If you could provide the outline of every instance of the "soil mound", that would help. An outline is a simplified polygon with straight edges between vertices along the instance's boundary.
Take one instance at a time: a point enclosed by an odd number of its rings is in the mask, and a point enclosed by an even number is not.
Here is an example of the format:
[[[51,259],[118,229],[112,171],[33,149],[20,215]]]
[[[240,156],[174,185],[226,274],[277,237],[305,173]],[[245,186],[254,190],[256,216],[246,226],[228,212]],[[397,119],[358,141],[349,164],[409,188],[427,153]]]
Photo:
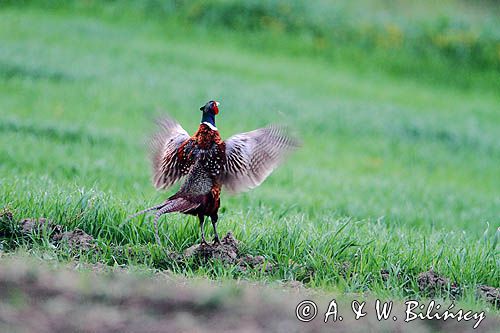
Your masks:
[[[75,250],[79,249],[88,250],[96,247],[95,245],[93,237],[89,235],[82,230],[77,228],[76,230],[70,231],[55,234],[52,238],[55,242],[66,242],[70,248]]]
[[[236,264],[240,266],[240,269],[244,270],[248,267],[254,268],[252,267],[262,266],[267,271],[272,270],[272,265],[266,261],[263,256],[255,256],[248,254],[244,255],[240,255],[239,246],[240,242],[236,240],[231,232],[228,232],[219,244],[215,243],[203,243],[194,245],[184,251],[184,258],[195,257],[204,261],[217,259],[229,264]]]
[[[488,302],[494,305],[498,308],[500,309],[500,288],[496,288],[489,286],[484,285],[480,285],[479,287],[478,285],[478,291],[481,296]]]
[[[457,296],[460,292],[459,287],[454,283],[450,284],[450,280],[446,277],[441,276],[434,272],[432,268],[429,271],[420,273],[417,278],[418,287],[420,291],[430,298],[434,297],[438,294],[444,292],[448,292],[449,287],[450,296]]]

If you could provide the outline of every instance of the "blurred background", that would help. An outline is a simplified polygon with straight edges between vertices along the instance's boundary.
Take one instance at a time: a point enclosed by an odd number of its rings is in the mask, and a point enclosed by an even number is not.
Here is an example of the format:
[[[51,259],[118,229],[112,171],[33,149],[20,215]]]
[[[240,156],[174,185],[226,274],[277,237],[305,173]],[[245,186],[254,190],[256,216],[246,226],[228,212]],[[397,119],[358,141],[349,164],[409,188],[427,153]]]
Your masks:
[[[426,296],[415,281],[418,274],[432,267],[464,288],[461,301],[479,309],[487,306],[475,297],[478,283],[498,287],[500,220],[500,2],[491,0],[395,1],[381,0],[351,1],[122,0],[106,1],[78,0],[0,1],[0,222],[45,217],[69,230],[80,228],[94,239],[100,251],[73,252],[52,243],[46,235],[16,238],[0,232],[2,256],[32,256],[57,262],[81,262],[171,271],[185,276],[266,281],[298,281],[307,287],[351,293],[367,292],[392,297]],[[242,253],[264,256],[276,269],[271,273],[252,268],[244,272],[216,263],[206,266],[192,262],[176,263],[155,246],[151,219],[142,217],[130,223],[123,223],[127,215],[164,200],[172,191],[157,193],[150,183],[147,137],[154,131],[153,119],[166,113],[177,119],[190,134],[197,129],[201,116],[198,108],[212,98],[222,103],[217,125],[223,138],[272,123],[287,123],[305,144],[258,189],[233,197],[223,194],[219,233],[231,231],[243,242]],[[197,242],[200,233],[196,220],[172,214],[161,223],[162,237],[166,249],[179,252]],[[388,284],[380,279],[381,269],[395,274]]]
[[[465,0],[426,1],[415,2],[402,0],[329,1],[323,0],[313,2],[272,0],[266,1],[196,0],[192,1],[174,0],[109,1],[75,0],[68,1],[46,0],[31,1],[27,0],[15,1],[3,0],[3,6],[39,7],[50,10],[62,10],[71,8],[83,14],[99,13],[108,17],[127,19],[159,21],[187,29],[197,28],[198,35],[203,32],[212,35],[225,31],[251,33],[242,38],[235,36],[228,37],[240,47],[248,47],[296,55],[321,55],[323,59],[333,62],[347,62],[363,68],[376,66],[387,71],[433,81],[453,82],[463,87],[470,87],[477,75],[469,70],[479,70],[490,79],[493,75],[490,70],[499,69],[498,29],[500,5],[494,0],[469,1]]]

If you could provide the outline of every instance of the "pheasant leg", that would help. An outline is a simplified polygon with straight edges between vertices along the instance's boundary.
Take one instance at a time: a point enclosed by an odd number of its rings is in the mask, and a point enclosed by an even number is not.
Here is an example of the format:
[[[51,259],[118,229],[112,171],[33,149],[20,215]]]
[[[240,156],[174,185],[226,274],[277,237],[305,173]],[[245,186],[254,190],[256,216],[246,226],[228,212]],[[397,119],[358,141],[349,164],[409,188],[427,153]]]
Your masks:
[[[220,242],[218,234],[216,228],[216,224],[218,220],[218,216],[217,214],[212,216],[211,215],[211,219],[214,231],[214,244],[220,244]]]
[[[200,215],[197,217],[199,217],[201,233],[201,244],[207,244],[205,237],[204,230],[204,222],[205,218],[204,215]]]

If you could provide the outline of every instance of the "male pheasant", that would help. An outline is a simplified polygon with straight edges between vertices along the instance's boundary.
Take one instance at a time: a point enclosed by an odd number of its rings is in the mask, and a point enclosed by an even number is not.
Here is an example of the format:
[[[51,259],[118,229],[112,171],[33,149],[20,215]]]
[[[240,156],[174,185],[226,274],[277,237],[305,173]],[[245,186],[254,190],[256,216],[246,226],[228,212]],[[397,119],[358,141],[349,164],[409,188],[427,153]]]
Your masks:
[[[235,135],[224,142],[221,138],[215,123],[215,117],[219,112],[219,103],[212,100],[200,108],[202,115],[201,125],[192,137],[174,120],[168,117],[158,122],[160,130],[151,140],[153,172],[153,185],[159,189],[166,189],[184,177],[185,179],[178,192],[171,196],[164,203],[148,208],[132,216],[156,210],[154,221],[156,242],[161,246],[158,230],[158,220],[164,213],[178,212],[198,216],[201,230],[201,242],[205,244],[204,223],[206,215],[210,217],[214,231],[214,243],[220,243],[216,228],[222,186],[234,193],[258,186],[278,165],[287,153],[298,146],[298,141],[287,134],[286,128],[274,125],[248,132]]]

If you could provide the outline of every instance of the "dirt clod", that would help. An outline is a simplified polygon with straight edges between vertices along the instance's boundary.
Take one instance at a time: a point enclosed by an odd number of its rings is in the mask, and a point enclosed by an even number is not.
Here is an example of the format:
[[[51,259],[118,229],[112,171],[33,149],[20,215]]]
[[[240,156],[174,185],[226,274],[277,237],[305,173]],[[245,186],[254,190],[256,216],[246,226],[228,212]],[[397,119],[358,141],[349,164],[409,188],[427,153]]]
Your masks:
[[[253,256],[249,254],[246,255],[238,259],[238,263],[242,271],[245,271],[247,267],[254,268],[259,266],[263,267],[264,271],[264,272],[268,273],[272,271],[274,267],[270,262],[266,262],[265,258],[261,255]]]
[[[53,224],[52,221],[46,218],[42,217],[38,218],[25,218],[20,221],[20,229],[21,233],[25,234],[36,233],[40,232],[45,225],[46,228],[50,228]]]
[[[14,220],[13,219],[13,214],[8,208],[4,208],[0,210],[0,220],[3,219],[10,221]]]
[[[336,269],[337,269],[339,274],[345,279],[351,278],[353,275],[352,271],[351,270],[351,263],[347,261],[342,261],[344,262],[339,262],[335,264]]]
[[[49,234],[50,240],[57,244],[57,243],[66,242],[71,249],[77,250],[81,249],[88,250],[96,247],[93,237],[89,235],[82,230],[78,228],[74,230],[64,232],[64,227],[55,223],[51,220],[43,217],[39,218],[25,218],[20,221],[17,228],[18,232],[23,235],[38,234],[45,228]]]
[[[433,271],[433,269],[428,270],[430,271],[420,273],[417,278],[417,282],[419,287],[419,290],[427,296],[432,297],[439,293],[448,291],[448,286],[450,286],[450,296],[454,297],[458,295],[460,291],[459,287],[454,283],[450,284],[450,280],[447,278],[439,275]]]
[[[496,288],[489,286],[484,285],[480,285],[477,289],[480,296],[481,296],[488,302],[494,305],[498,308],[500,309],[500,288]]]
[[[265,265],[264,270],[267,272],[271,271],[273,267],[269,262],[268,264],[263,256],[254,256],[249,254],[240,256],[238,245],[239,245],[239,241],[235,239],[232,233],[228,232],[226,236],[221,240],[220,244],[207,243],[194,245],[184,251],[184,257],[197,257],[203,260],[216,259],[222,260],[224,262],[230,264],[238,264],[241,271],[245,271],[248,267],[252,268]],[[179,254],[174,257],[178,258]]]
[[[305,285],[301,282],[296,280],[291,280],[283,283],[283,286],[286,288],[293,290],[301,290],[305,289]]]
[[[14,223],[13,222],[14,217],[12,211],[7,207],[3,207],[5,208],[0,209],[0,237],[9,237],[16,233],[16,227]]]
[[[186,257],[196,256],[200,258],[205,260],[210,259],[219,259],[225,262],[230,263],[236,263],[238,255],[238,241],[234,237],[230,231],[226,235],[219,244],[213,243],[205,243],[194,245],[183,252]]]
[[[380,274],[383,281],[385,282],[389,280],[390,274],[389,270],[385,269],[381,269]]]
[[[253,266],[259,265],[264,263],[265,259],[264,257],[259,255],[257,256],[253,256],[248,254],[240,258],[239,261],[241,261],[243,263]]]
[[[56,234],[53,238],[54,241],[59,242],[67,242],[69,247],[75,250],[81,249],[88,250],[95,247],[95,245],[93,237],[89,235],[82,230],[77,228],[76,230]]]

